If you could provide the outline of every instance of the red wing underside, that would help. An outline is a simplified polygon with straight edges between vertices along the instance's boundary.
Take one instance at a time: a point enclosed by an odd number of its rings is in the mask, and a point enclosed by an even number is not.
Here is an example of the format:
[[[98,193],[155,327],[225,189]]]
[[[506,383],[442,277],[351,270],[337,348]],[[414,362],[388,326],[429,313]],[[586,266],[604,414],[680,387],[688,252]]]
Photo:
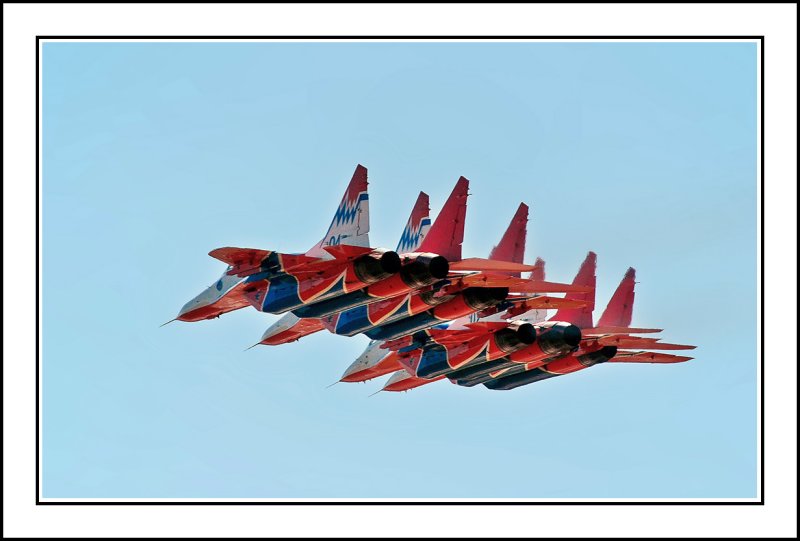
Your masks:
[[[228,272],[229,275],[238,274],[238,271],[257,266],[273,252],[265,250],[230,247],[225,247],[210,251],[209,255],[235,268]]]
[[[324,247],[324,249],[333,256],[333,259],[324,259],[298,254],[278,254],[283,272],[300,272],[319,273],[329,271],[335,271],[335,268],[362,255],[371,252],[371,248],[342,245]],[[233,267],[226,274],[244,277],[261,272],[261,262],[271,255],[272,251],[256,249],[229,247],[212,250],[209,255]]]

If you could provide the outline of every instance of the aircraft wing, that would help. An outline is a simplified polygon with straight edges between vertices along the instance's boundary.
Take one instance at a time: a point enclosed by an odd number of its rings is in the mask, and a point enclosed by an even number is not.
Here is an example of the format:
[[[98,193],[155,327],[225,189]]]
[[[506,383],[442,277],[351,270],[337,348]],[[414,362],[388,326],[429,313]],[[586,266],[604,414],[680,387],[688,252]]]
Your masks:
[[[319,272],[352,260],[373,250],[371,248],[343,245],[327,246],[323,249],[333,257],[329,258],[320,258],[297,254],[286,254],[265,250],[247,248],[229,247],[220,248],[210,251],[209,255],[227,264],[231,267],[226,274],[244,277],[249,276],[263,271],[262,263],[269,258],[274,259],[271,265],[284,272],[293,271]]]
[[[244,268],[250,266],[258,265],[272,253],[271,251],[256,249],[229,247],[223,247],[211,251],[207,254],[233,267],[228,273],[230,275],[239,274],[233,271],[238,268]]]

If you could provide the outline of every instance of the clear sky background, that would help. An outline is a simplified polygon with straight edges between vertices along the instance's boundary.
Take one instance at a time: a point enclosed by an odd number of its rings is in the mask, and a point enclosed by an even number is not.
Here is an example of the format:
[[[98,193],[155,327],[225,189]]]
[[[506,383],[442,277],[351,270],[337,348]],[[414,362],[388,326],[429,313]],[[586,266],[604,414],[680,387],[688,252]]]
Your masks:
[[[43,497],[756,497],[756,45],[739,43],[599,44],[494,43],[425,44],[45,43],[42,64]],[[548,279],[569,282],[589,249],[598,252],[597,317],[629,265],[638,269],[634,325],[664,328],[664,341],[697,344],[694,361],[673,365],[607,364],[506,392],[436,383],[405,393],[384,393],[368,398],[384,381],[326,386],[335,381],[369,341],[321,332],[293,344],[245,351],[277,317],[246,308],[212,321],[169,324],[184,303],[219,277],[224,265],[206,255],[212,248],[233,245],[302,253],[321,238],[357,162],[369,168],[372,244],[394,248],[419,190],[429,192],[434,216],[460,174],[472,180],[463,255],[486,257],[522,200],[531,206],[526,259],[545,258]]]

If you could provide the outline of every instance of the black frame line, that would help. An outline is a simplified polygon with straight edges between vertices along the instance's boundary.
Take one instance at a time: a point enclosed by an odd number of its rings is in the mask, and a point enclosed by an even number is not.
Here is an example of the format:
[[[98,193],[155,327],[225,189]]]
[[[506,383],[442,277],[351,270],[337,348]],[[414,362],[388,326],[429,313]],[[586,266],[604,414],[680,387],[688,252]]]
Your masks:
[[[764,175],[765,171],[764,112],[765,37],[761,35],[543,35],[533,36],[511,35],[367,35],[358,36],[336,35],[325,36],[303,35],[280,36],[232,35],[36,35],[36,168],[36,382],[36,478],[35,505],[136,505],[239,505],[292,505],[296,506],[319,505],[468,505],[555,505],[559,506],[596,505],[638,506],[643,505],[679,506],[686,505],[765,505],[765,415],[765,359],[765,314],[764,310],[765,276],[765,220]],[[617,40],[621,41],[636,40],[758,40],[760,44],[760,108],[761,162],[760,166],[761,212],[761,262],[760,266],[761,318],[761,429],[760,500],[751,502],[731,501],[631,501],[577,501],[573,502],[553,501],[518,501],[504,502],[482,501],[311,501],[307,502],[285,501],[112,501],[41,501],[40,491],[40,367],[39,326],[40,307],[40,263],[39,248],[40,156],[40,74],[40,40],[178,40],[195,39],[208,41],[219,40],[368,40],[450,40],[459,39],[482,40]]]

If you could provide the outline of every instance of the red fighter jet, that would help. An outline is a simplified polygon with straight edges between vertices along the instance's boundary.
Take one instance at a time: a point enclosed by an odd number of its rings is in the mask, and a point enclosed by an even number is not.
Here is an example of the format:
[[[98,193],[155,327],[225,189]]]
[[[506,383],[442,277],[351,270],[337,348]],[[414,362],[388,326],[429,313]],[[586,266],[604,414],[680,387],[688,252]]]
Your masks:
[[[594,303],[594,293],[570,294],[566,296],[586,303],[582,307],[562,309],[549,321],[541,325],[534,325],[538,333],[536,342],[499,359],[470,363],[461,367],[431,376],[423,370],[422,374],[430,377],[419,377],[420,358],[411,358],[405,361],[406,371],[397,372],[381,390],[395,391],[406,390],[446,377],[458,385],[470,387],[482,383],[490,389],[507,390],[552,377],[577,371],[604,362],[673,363],[687,361],[690,357],[646,351],[682,350],[694,349],[694,346],[663,343],[658,339],[631,336],[637,334],[658,332],[662,329],[631,328],[635,280],[635,270],[630,268],[620,284],[595,328],[592,322],[592,310]],[[591,252],[573,283],[593,284],[595,280],[595,257]]]
[[[199,321],[218,317],[222,314],[251,305],[247,294],[271,284],[270,308],[282,310],[325,296],[330,296],[371,283],[394,274],[400,269],[400,260],[396,253],[386,250],[369,248],[369,199],[366,167],[358,165],[337,208],[330,225],[322,240],[304,254],[286,254],[264,250],[240,248],[219,248],[208,253],[229,265],[221,278],[186,304],[176,319],[182,321]]]

